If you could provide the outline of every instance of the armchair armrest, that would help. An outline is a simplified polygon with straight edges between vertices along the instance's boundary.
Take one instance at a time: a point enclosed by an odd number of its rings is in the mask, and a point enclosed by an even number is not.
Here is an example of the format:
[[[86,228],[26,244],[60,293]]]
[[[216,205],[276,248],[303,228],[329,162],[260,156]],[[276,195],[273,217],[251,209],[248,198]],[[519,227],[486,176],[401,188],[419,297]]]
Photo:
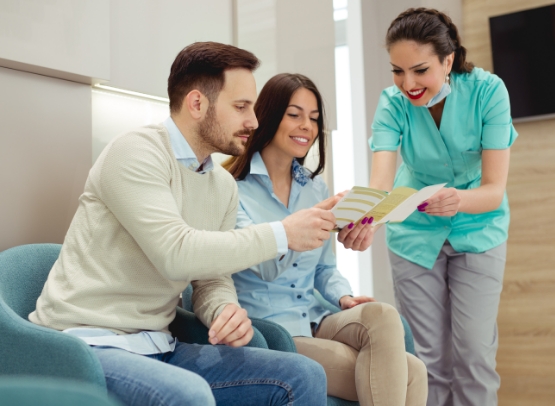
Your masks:
[[[4,301],[0,299],[0,325],[2,325],[2,334],[0,334],[0,375],[21,375],[71,379],[90,383],[97,386],[101,391],[106,391],[105,377],[100,362],[90,347],[79,338],[56,330],[36,325],[20,317],[8,307]]]
[[[261,333],[265,340],[269,349],[288,352],[297,352],[295,344],[291,336],[287,330],[278,324],[270,321],[251,317],[252,325]]]
[[[176,316],[170,325],[169,328],[172,335],[182,342],[193,344],[193,343],[207,345],[205,344],[210,344],[208,340],[208,328],[196,317],[194,313],[179,307],[176,307]],[[263,348],[268,349],[268,345],[263,335],[255,328],[253,323],[254,336],[247,345],[249,347]]]

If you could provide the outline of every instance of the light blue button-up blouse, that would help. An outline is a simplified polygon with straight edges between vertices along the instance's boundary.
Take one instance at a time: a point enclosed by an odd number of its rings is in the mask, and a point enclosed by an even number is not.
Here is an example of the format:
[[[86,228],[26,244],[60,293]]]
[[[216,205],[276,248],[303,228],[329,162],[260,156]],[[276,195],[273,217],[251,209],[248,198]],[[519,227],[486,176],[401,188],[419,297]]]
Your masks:
[[[307,252],[300,253],[289,250],[285,256],[270,260],[232,275],[241,306],[248,311],[249,316],[270,320],[282,325],[293,336],[311,336],[311,322],[318,324],[329,312],[320,306],[313,294],[315,288],[329,301],[338,307],[340,297],[352,294],[349,282],[337,271],[335,256],[332,251],[331,240],[327,240],[323,247]],[[249,225],[282,220],[287,216],[299,210],[311,207],[330,196],[327,187],[320,177],[310,178],[310,172],[294,160],[292,164],[293,177],[288,208],[273,193],[273,187],[264,163],[258,152],[252,157],[250,173],[243,180],[238,182],[240,204],[237,220],[237,228],[243,228]]]
[[[446,186],[464,190],[479,187],[481,180],[482,149],[505,149],[510,147],[518,135],[512,124],[508,91],[500,78],[480,68],[474,68],[470,74],[451,73],[451,94],[446,98],[439,130],[427,108],[414,106],[404,97],[396,86],[385,89],[381,95],[372,126],[373,136],[369,141],[372,151],[395,151],[399,146],[403,161],[397,172],[394,186],[408,186],[417,189],[430,185],[447,182]],[[403,222],[387,226],[387,245],[395,254],[424,267],[431,269],[446,239],[456,251],[477,253],[486,251],[503,243],[507,238],[510,214],[506,193],[501,205],[495,210],[480,214],[457,213],[454,217],[432,216],[416,211]]]

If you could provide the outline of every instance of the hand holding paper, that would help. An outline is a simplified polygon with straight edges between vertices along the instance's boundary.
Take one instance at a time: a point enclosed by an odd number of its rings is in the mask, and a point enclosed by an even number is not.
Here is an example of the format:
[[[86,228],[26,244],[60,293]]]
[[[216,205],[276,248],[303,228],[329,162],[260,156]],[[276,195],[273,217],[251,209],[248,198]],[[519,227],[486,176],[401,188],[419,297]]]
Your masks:
[[[443,188],[426,201],[425,203],[418,206],[418,210],[429,215],[440,216],[453,216],[458,212],[461,199],[456,188]]]
[[[426,187],[418,191],[414,189],[406,187],[400,187],[396,188],[390,193],[370,188],[354,186],[332,209],[332,213],[335,215],[337,228],[341,229],[352,222],[356,224],[365,217],[373,217],[375,225],[391,222],[402,222],[423,202],[431,197],[444,187],[445,183]]]

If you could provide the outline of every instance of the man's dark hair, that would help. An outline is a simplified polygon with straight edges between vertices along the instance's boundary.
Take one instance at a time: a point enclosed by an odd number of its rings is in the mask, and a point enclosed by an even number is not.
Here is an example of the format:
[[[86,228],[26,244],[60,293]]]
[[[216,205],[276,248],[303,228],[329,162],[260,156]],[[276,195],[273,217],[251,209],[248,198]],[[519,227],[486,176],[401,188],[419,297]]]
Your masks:
[[[229,45],[213,42],[196,42],[184,48],[177,56],[173,62],[168,80],[168,93],[170,101],[170,112],[178,112],[181,108],[183,99],[190,91],[197,89],[208,98],[210,103],[214,103],[225,82],[224,71],[230,69],[243,68],[252,72],[259,66],[260,62],[251,52]]]

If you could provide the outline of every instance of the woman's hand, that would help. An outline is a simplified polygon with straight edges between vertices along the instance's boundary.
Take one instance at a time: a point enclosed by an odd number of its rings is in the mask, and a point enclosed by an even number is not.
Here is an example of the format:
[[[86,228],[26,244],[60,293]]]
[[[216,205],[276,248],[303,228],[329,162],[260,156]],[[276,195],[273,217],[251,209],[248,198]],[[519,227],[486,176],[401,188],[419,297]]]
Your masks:
[[[352,297],[350,296],[342,296],[339,301],[341,308],[341,310],[344,310],[352,308],[360,304],[370,302],[375,302],[377,301],[373,298],[365,296]]]
[[[364,251],[370,246],[373,240],[375,229],[371,226],[373,219],[371,216],[368,220],[366,217],[356,226],[352,223],[340,230],[337,237],[338,242],[342,243],[345,248],[355,251]]]
[[[453,188],[443,188],[427,200],[418,206],[418,210],[429,215],[440,216],[454,216],[459,210],[461,198],[457,189]]]

